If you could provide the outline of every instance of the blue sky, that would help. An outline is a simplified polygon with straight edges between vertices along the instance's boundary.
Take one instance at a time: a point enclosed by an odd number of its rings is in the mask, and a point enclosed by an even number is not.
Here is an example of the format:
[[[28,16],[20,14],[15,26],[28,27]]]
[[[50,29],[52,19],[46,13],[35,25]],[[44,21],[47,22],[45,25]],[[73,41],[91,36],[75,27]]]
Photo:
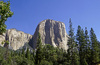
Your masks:
[[[41,22],[43,20],[47,19],[51,19],[65,23],[66,27],[67,34],[68,32],[69,22],[69,18],[73,19],[72,20],[73,25],[76,34],[78,24],[79,25],[80,25],[84,30],[86,26],[90,32],[90,30],[91,26],[93,28],[96,34],[99,41],[100,41],[100,32],[99,28],[100,22],[100,0],[11,0],[11,9],[14,13],[14,15],[10,18],[8,19],[6,23],[7,27],[7,29],[16,28],[16,29],[33,35],[36,28],[39,22]]]

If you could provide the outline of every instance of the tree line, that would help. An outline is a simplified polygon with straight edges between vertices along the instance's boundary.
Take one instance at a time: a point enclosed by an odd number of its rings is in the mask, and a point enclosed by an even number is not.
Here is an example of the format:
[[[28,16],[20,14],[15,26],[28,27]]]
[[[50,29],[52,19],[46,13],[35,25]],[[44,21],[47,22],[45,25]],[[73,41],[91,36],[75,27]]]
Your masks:
[[[42,35],[38,34],[38,38],[37,43],[36,50],[30,51],[30,50],[28,47],[26,51],[24,48],[20,51],[16,51],[10,50],[8,48],[8,44],[9,44],[8,40],[4,40],[6,41],[2,42],[2,44],[6,44],[6,46],[4,47],[0,47],[0,65],[95,65],[100,62],[100,43],[97,39],[96,35],[93,29],[92,27],[89,34],[88,35],[88,31],[86,26],[84,31],[81,27],[82,26],[78,26],[76,36],[74,33],[74,28],[72,27],[72,23],[70,18],[69,23],[69,36],[67,44],[68,46],[68,50],[66,51],[62,49],[59,49],[59,47],[54,48],[54,47],[48,44],[44,45],[43,46],[41,40],[41,36]],[[2,35],[5,31],[6,33],[6,27],[5,22],[7,19],[7,18],[12,16],[13,15],[13,11],[12,13],[10,9],[10,4],[11,3],[7,2],[0,1],[0,35]]]
[[[68,45],[68,48],[67,53],[65,50],[61,49],[59,49],[59,47],[54,48],[53,46],[49,44],[43,45],[42,44],[41,40],[41,36],[39,33],[38,36],[36,50],[30,51],[30,50],[28,47],[26,51],[23,47],[23,49],[19,51],[16,51],[8,50],[8,52],[6,52],[7,48],[4,48],[0,47],[0,64],[3,65],[95,65],[100,62],[100,41],[99,43],[94,32],[93,28],[92,27],[90,31],[90,35],[89,36],[88,32],[87,28],[85,28],[85,32],[81,27],[82,26],[78,26],[77,32],[75,37],[74,34],[74,29],[73,29],[71,20],[70,18],[69,25],[69,37],[67,45]],[[8,56],[5,56],[6,55]]]
[[[69,65],[94,65],[98,63],[100,63],[100,45],[99,41],[98,41],[95,33],[93,29],[94,28],[91,28],[90,33],[89,35],[88,32],[87,27],[85,27],[85,31],[80,27],[82,26],[78,26],[77,32],[75,37],[74,33],[74,29],[73,29],[71,20],[70,18],[69,25],[69,34],[68,47],[69,45],[68,53],[69,57],[68,55],[69,59]]]

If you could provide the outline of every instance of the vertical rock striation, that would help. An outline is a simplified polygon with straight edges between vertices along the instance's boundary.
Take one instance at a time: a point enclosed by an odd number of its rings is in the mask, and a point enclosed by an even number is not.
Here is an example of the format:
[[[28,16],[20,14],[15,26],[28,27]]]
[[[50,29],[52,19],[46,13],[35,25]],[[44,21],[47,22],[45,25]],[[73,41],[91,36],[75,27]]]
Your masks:
[[[41,40],[43,45],[48,44],[55,46],[53,47],[58,47],[63,49],[66,50],[68,49],[67,45],[68,37],[67,32],[66,34],[65,24],[61,22],[48,19],[46,20],[45,20],[39,23],[39,25],[38,25],[34,34],[32,38],[32,43],[30,44],[34,49],[36,46],[38,34],[39,32],[41,35]]]
[[[16,30],[17,29],[8,29],[10,30],[6,30],[8,31],[2,35],[0,35],[0,42],[0,46],[4,46],[2,44],[1,45],[2,41],[7,40],[9,41],[9,49],[16,50],[20,49],[22,47],[29,42],[32,37],[32,35],[24,33],[24,32]]]
[[[61,22],[48,19],[46,20],[45,20],[39,23],[33,36],[29,34],[27,34],[21,31],[19,31],[15,29],[11,29],[7,30],[7,32],[2,35],[0,35],[0,46],[5,46],[1,44],[3,42],[1,41],[8,40],[9,42],[9,49],[16,50],[17,50],[25,46],[26,48],[28,43],[29,43],[31,47],[35,49],[36,47],[37,40],[38,34],[39,32],[41,35],[41,40],[43,45],[48,44],[55,46],[53,47],[58,47],[63,49],[66,50],[68,49],[67,43],[68,39],[68,36],[66,32],[65,25],[65,24]]]
[[[16,50],[24,46],[24,44],[27,44],[30,40],[32,37],[30,34],[27,34],[21,31],[17,31],[16,29],[9,29],[7,32],[7,37],[5,38],[9,38],[6,40],[8,40],[10,44],[9,43],[9,48],[15,50]]]

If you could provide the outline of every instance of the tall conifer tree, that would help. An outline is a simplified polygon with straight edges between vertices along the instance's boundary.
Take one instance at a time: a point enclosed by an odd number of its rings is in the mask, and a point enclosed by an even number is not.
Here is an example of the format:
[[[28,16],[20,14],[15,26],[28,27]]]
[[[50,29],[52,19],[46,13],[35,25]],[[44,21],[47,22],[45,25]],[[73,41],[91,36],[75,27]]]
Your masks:
[[[78,52],[77,45],[75,41],[74,30],[72,27],[72,23],[70,18],[69,23],[69,34],[68,47],[69,45],[68,53],[69,57],[68,55],[69,59],[69,65],[79,65],[79,59]]]
[[[38,64],[39,65],[42,59],[42,45],[40,33],[38,33],[38,36],[36,50],[37,48],[36,53],[36,64]]]
[[[87,29],[87,27],[85,27],[85,44],[86,44],[85,48],[86,46],[85,51],[85,58],[88,64],[89,65],[91,65],[91,48],[90,41]]]
[[[84,30],[80,28],[82,27],[78,26],[78,28],[76,36],[77,42],[79,45],[79,51],[80,61],[80,65],[87,65],[87,63],[85,57],[85,51],[86,47],[85,49],[86,46],[85,41],[85,37]]]
[[[23,47],[22,51],[22,55],[24,59],[25,57],[25,51]]]
[[[91,42],[92,46],[92,62],[95,63],[99,61],[99,46],[96,35],[95,34],[93,28],[91,28],[90,33]]]
[[[30,59],[30,52],[28,47],[26,53],[26,58]]]

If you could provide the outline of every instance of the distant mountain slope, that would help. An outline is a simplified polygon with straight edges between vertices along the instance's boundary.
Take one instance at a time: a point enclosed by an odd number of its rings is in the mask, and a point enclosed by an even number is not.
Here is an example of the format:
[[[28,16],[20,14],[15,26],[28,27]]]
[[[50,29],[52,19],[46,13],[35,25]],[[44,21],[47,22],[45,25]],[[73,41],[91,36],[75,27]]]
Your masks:
[[[10,30],[6,30],[8,31],[2,35],[0,35],[0,43],[5,40],[8,40],[9,42],[9,49],[16,50],[22,47],[29,42],[32,37],[32,35],[24,33],[24,32],[16,30],[17,29],[8,29]],[[3,46],[1,43],[0,45]]]
[[[29,48],[32,49],[32,48],[35,49],[36,47],[36,46],[38,34],[39,32],[41,34],[41,38],[42,42],[43,45],[48,44],[55,46],[53,47],[58,47],[63,49],[66,50],[68,49],[67,43],[68,39],[68,36],[66,32],[65,25],[65,24],[61,22],[48,19],[46,20],[45,20],[39,23],[33,36],[29,34],[27,34],[21,31],[19,31],[15,29],[11,29],[7,30],[7,32],[2,35],[0,35],[0,47],[1,45],[2,47],[5,46],[1,44],[3,42],[1,41],[8,40],[10,44],[9,45],[9,49],[16,50],[20,49],[24,47],[25,47],[25,48],[30,46],[26,45],[29,43],[31,47]]]

